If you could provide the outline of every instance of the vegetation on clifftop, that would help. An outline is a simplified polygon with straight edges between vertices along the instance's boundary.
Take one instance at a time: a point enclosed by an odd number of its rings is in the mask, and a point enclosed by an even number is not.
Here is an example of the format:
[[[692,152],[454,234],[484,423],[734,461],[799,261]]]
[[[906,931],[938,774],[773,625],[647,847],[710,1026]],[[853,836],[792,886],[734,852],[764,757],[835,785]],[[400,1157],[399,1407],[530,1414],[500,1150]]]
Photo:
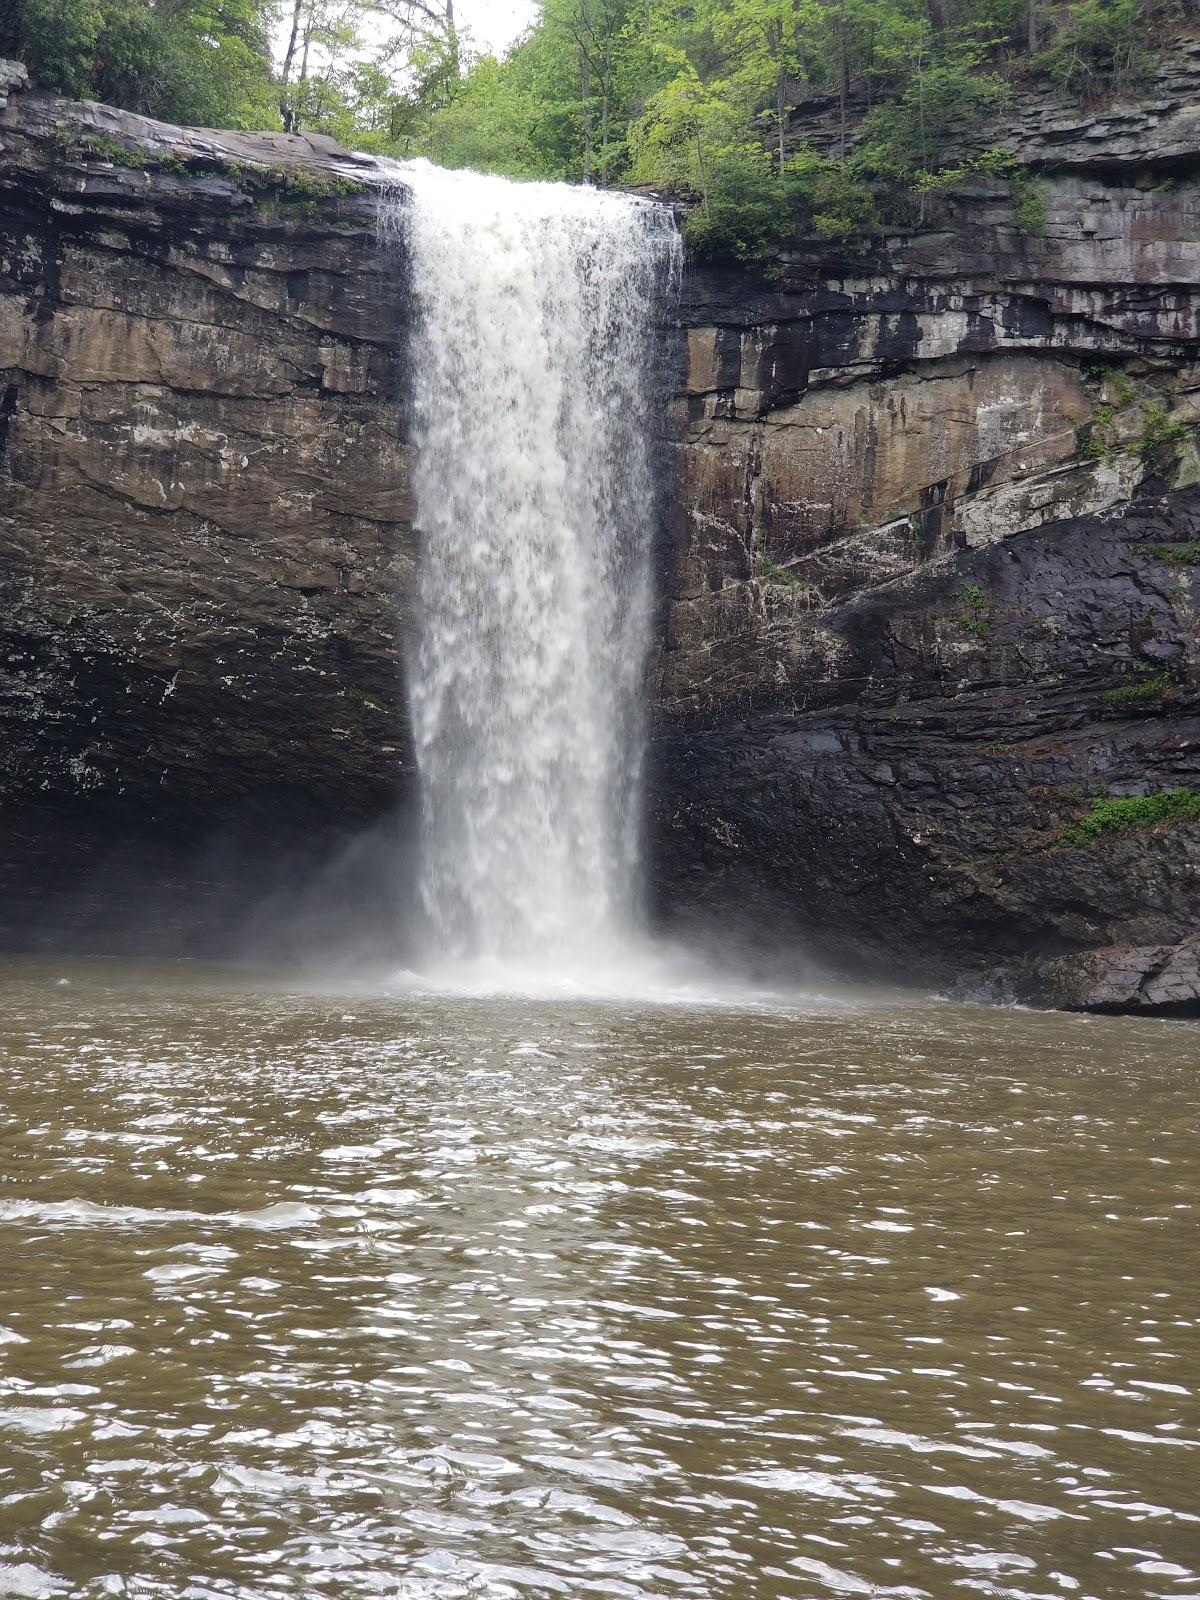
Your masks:
[[[987,147],[987,129],[999,126],[1014,78],[1041,71],[1077,94],[1093,96],[1136,79],[1149,67],[1148,45],[1183,18],[1182,0],[804,0],[544,0],[538,21],[503,59],[475,53],[448,0],[10,0],[0,19],[0,54],[24,58],[39,85],[185,123],[320,130],[359,148],[528,177],[647,185],[688,202],[688,242],[700,257],[762,262],[804,231],[837,240],[871,231],[883,212],[921,217],[940,189],[974,175],[1010,180],[1018,231],[1036,235],[1044,221],[1044,200],[1010,157]],[[804,138],[804,107],[818,101],[830,137],[818,154]]]

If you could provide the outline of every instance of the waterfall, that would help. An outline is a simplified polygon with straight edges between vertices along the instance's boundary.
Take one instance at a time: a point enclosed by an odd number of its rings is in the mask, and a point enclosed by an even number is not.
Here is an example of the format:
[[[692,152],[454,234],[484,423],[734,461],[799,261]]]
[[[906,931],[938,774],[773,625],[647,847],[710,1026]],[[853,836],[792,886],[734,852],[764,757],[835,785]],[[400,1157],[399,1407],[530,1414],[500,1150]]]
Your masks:
[[[406,661],[422,810],[420,896],[428,931],[427,966],[497,968],[536,982],[582,982],[619,959],[639,926],[643,730],[642,695],[652,604],[651,563],[656,501],[651,367],[656,321],[678,262],[678,237],[669,211],[648,201],[591,189],[444,171],[422,162],[405,165],[388,206],[388,231],[406,253],[415,302],[410,347],[412,470],[420,548],[416,616]]]

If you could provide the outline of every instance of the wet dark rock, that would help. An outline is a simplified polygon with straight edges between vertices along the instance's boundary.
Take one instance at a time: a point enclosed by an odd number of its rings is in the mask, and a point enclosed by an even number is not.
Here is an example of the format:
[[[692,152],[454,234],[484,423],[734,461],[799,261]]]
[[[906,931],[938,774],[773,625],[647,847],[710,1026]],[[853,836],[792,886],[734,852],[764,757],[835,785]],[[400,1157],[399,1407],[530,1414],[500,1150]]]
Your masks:
[[[353,161],[329,140],[174,130],[109,108],[20,95],[0,117],[0,246],[0,794],[12,803],[34,794],[48,807],[116,800],[202,825],[206,814],[278,777],[346,823],[389,804],[408,757],[397,668],[397,594],[405,596],[412,553],[403,433],[400,287],[376,246],[374,194],[352,190],[321,199],[288,190],[286,174],[305,168],[337,178]],[[285,186],[247,188],[238,161],[268,161]]]
[[[1200,938],[1192,937],[1178,943],[1109,947],[1034,964],[1028,978],[1016,987],[1067,1009],[1119,1012],[1156,1012],[1168,1015],[1200,1016]]]

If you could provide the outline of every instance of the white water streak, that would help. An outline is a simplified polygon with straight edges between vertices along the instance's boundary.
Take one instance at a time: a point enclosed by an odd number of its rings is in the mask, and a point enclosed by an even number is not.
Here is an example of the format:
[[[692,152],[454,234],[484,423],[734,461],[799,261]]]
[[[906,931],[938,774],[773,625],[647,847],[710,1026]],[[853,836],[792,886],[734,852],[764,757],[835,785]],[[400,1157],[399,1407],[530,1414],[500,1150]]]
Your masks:
[[[677,262],[678,240],[669,212],[636,198],[562,185],[518,183],[416,163],[405,167],[389,208],[389,231],[407,251],[416,307],[411,344],[413,475],[421,553],[415,636],[408,652],[408,686],[422,794],[423,846],[420,887],[435,967],[474,962],[560,979],[584,974],[617,958],[639,923],[643,681],[649,634],[655,496],[650,368],[656,310]]]

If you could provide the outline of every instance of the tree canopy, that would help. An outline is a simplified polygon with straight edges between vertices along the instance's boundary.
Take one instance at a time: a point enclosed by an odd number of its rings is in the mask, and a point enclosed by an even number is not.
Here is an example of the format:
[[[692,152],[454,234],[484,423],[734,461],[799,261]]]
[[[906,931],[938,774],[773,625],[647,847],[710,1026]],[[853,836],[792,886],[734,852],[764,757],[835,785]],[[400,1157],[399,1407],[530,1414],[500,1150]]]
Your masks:
[[[528,177],[652,186],[692,202],[687,231],[694,251],[743,259],[766,258],[800,226],[835,239],[868,230],[895,196],[928,196],[947,169],[961,173],[977,160],[1004,169],[979,141],[1023,74],[1046,73],[1076,95],[1095,96],[1145,73],[1153,42],[1183,17],[1187,0],[588,0],[543,0],[537,22],[502,59],[476,52],[456,21],[452,0],[10,0],[0,19],[0,54],[24,59],[39,85],[185,123],[323,131],[359,148]],[[826,135],[817,152],[804,137],[806,111],[819,101]]]

